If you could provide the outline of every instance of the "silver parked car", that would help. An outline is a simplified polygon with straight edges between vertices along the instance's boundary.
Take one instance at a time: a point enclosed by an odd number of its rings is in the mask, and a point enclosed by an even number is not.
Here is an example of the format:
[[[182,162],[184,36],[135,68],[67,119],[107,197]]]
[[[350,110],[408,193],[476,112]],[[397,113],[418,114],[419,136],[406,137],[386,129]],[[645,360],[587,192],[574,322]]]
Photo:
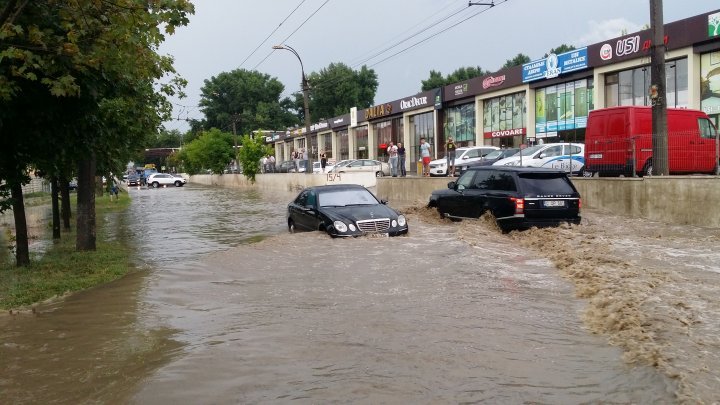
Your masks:
[[[336,164],[332,171],[334,173],[374,172],[377,177],[389,176],[391,173],[389,163],[371,159],[357,159],[355,160],[351,160],[346,163],[342,162]]]

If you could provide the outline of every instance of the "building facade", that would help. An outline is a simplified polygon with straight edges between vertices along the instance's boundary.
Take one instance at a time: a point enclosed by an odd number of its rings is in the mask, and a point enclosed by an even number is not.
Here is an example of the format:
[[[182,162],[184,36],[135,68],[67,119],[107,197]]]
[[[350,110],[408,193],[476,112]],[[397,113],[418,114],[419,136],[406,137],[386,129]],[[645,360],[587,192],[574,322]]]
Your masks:
[[[389,142],[403,142],[407,150],[406,169],[412,173],[416,170],[421,137],[431,144],[434,157],[445,156],[444,144],[450,136],[461,146],[490,145],[501,147],[521,147],[534,144],[566,141],[584,142],[588,113],[594,109],[627,105],[649,105],[651,33],[649,29],[614,38],[561,54],[551,54],[544,58],[494,73],[363,109],[316,124],[310,135],[314,159],[319,150],[331,151],[334,160],[365,158],[387,160],[386,147]],[[664,43],[666,50],[666,103],[668,107],[698,109],[704,111],[718,128],[720,121],[720,9],[666,24]],[[286,139],[274,140],[277,156],[287,157],[288,149],[305,147],[307,137],[303,129],[286,132]]]

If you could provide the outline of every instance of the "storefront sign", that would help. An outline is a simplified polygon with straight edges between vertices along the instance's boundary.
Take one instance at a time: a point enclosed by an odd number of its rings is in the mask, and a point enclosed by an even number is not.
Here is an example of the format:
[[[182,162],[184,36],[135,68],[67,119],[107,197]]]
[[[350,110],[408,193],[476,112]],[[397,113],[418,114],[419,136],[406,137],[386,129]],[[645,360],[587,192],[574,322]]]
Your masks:
[[[490,76],[484,79],[483,78],[482,86],[484,90],[488,89],[489,88],[498,86],[502,85],[505,81],[506,80],[506,76],[505,75],[501,75],[496,77]]]
[[[358,112],[357,107],[352,107],[350,110],[350,126],[352,127],[356,127],[358,122]]]
[[[366,120],[377,118],[389,115],[392,113],[392,106],[389,102],[385,104],[383,104],[371,107],[365,110],[365,116]]]
[[[454,92],[455,96],[461,96],[467,93],[468,91],[468,83],[463,83],[454,86]]]
[[[508,137],[516,136],[521,135],[526,135],[526,128],[517,128],[515,129],[503,130],[488,132],[484,132],[484,137],[487,139],[491,138]]]
[[[345,123],[345,119],[343,118],[339,118],[341,119],[335,119],[333,122],[333,126],[340,126],[344,124]]]
[[[435,88],[434,101],[434,110],[438,110],[442,109],[442,100],[443,92],[442,88],[437,88],[436,90]]]
[[[649,40],[644,41],[643,45],[642,50],[646,52],[651,50],[652,46],[652,40],[648,39]],[[667,46],[669,41],[669,39],[668,35],[665,35],[663,39],[664,45]]]
[[[413,97],[409,99],[400,101],[400,110],[404,110],[428,105],[428,99],[427,95],[422,97]],[[388,104],[386,106],[389,108],[388,115],[391,111],[391,106]]]
[[[315,131],[323,129],[327,129],[329,126],[327,122],[320,122],[322,123],[312,124],[311,127],[311,131]]]
[[[522,81],[526,82],[557,77],[561,74],[583,69],[588,67],[587,48],[583,48],[557,55],[551,54],[546,58],[531,62],[523,65],[522,70]]]
[[[712,38],[713,37],[720,36],[720,12],[708,15],[708,37]]]

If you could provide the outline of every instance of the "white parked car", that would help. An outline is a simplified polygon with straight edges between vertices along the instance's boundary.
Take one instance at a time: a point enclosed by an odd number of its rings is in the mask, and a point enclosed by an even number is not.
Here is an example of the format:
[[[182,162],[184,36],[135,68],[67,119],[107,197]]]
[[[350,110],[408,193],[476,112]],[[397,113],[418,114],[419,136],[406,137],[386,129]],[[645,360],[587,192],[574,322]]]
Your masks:
[[[493,165],[504,166],[516,166],[541,167],[559,169],[577,174],[581,174],[585,166],[584,151],[584,144],[580,143],[550,143],[533,146],[526,148],[516,155],[497,161]]]
[[[313,173],[323,173],[329,173],[332,168],[333,168],[333,164],[329,163],[326,163],[325,170],[324,172],[323,171],[321,166],[321,162],[313,162]]]
[[[456,149],[455,170],[456,175],[460,173],[460,167],[474,162],[481,161],[484,156],[500,148],[492,146],[476,146],[472,147],[461,147]],[[430,162],[429,167],[431,176],[445,176],[448,174],[447,159],[448,158],[444,157],[443,158],[434,160]]]
[[[335,165],[332,171],[334,173],[370,172],[374,172],[377,177],[389,176],[391,173],[389,163],[371,159],[358,159],[356,160],[350,160],[346,162],[341,162]]]
[[[187,180],[179,175],[175,175],[166,173],[157,173],[150,175],[147,179],[147,183],[148,187],[159,188],[157,187],[173,185],[176,187],[180,187],[186,184]]]

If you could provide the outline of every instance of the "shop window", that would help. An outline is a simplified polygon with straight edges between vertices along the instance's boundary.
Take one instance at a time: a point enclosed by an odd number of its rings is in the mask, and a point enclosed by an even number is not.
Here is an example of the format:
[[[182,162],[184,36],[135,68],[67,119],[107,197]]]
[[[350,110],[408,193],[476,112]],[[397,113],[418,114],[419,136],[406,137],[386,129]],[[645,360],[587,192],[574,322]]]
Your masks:
[[[343,130],[338,132],[339,146],[340,160],[345,160],[349,159],[349,139],[347,130]]]
[[[368,144],[368,128],[369,127],[366,126],[355,129],[356,139],[356,159],[367,159],[369,155]]]
[[[717,126],[720,122],[720,50],[715,52],[707,53],[701,55],[700,72],[700,105],[702,110],[710,117],[712,122]]]

